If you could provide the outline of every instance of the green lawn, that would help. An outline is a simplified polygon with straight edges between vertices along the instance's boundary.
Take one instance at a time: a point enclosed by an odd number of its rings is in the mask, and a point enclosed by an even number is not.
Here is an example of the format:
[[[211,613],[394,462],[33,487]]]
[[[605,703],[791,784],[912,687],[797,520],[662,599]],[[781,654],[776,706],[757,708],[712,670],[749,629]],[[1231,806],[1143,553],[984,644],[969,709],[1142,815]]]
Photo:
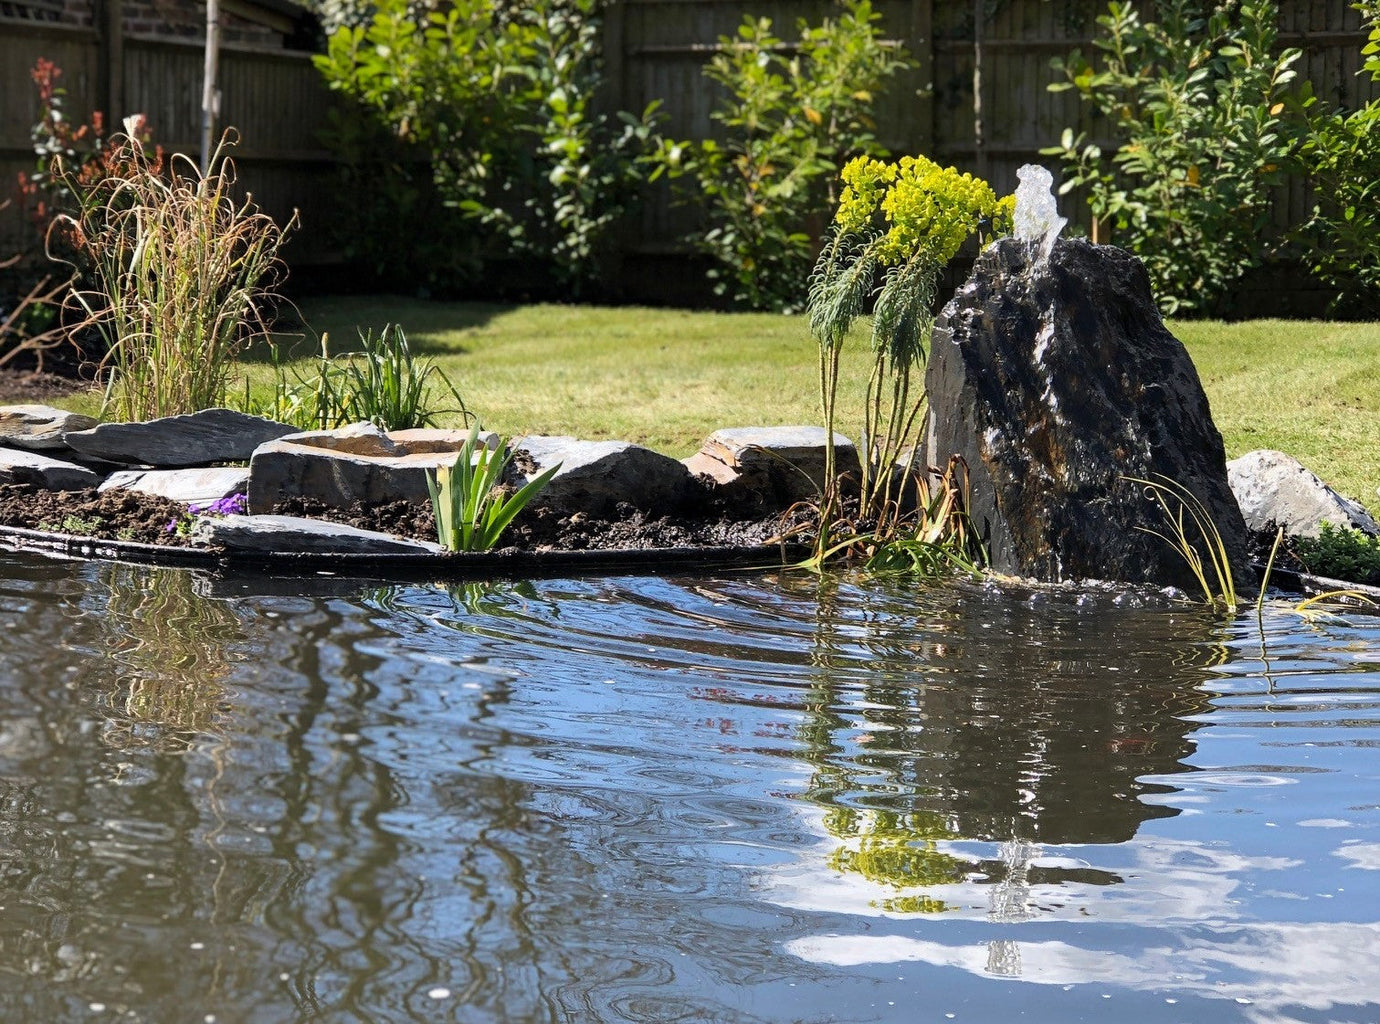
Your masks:
[[[439,362],[486,425],[505,433],[546,433],[633,440],[679,457],[695,451],[703,437],[718,427],[819,422],[814,346],[802,317],[648,309],[539,305],[518,307],[366,296],[315,299],[302,304],[304,322],[331,335],[333,351],[356,339],[356,327],[401,323],[417,351]],[[1256,321],[1243,323],[1175,322],[1170,328],[1185,342],[1198,367],[1230,457],[1258,447],[1276,448],[1294,455],[1344,493],[1380,510],[1380,324]],[[844,367],[851,385],[840,396],[840,430],[856,435],[866,363],[861,336],[851,348]],[[248,368],[254,387],[265,388],[272,374],[261,360]],[[89,394],[65,399],[64,406],[93,412],[98,398]],[[316,350],[314,334],[294,342],[302,355]]]

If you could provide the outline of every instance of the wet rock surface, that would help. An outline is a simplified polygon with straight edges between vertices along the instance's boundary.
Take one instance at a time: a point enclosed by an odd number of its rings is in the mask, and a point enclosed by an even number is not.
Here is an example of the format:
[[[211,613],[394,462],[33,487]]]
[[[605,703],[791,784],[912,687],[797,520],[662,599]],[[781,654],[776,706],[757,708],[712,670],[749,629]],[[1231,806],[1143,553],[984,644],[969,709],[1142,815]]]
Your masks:
[[[953,453],[965,459],[971,475],[970,511],[996,571],[1051,581],[1082,578],[1189,587],[1194,583],[1180,554],[1142,528],[1165,529],[1162,517],[1132,478],[1165,478],[1183,486],[1202,501],[1223,538],[1240,581],[1246,578],[1246,529],[1227,480],[1224,448],[1195,369],[1183,345],[1164,328],[1141,263],[1124,251],[1079,240],[1058,241],[1047,263],[1036,263],[1031,245],[1007,238],[987,248],[936,324],[926,381],[931,403],[925,445],[928,463],[942,467]]]

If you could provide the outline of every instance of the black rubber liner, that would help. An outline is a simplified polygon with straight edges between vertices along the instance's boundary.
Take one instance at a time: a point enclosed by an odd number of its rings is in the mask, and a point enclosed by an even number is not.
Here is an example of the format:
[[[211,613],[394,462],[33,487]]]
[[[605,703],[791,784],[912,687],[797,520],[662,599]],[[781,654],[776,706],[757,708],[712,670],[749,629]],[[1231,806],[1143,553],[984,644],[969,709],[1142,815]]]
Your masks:
[[[173,546],[91,538],[0,526],[0,548],[45,554],[74,559],[98,559],[156,565],[289,575],[383,576],[401,579],[434,579],[567,571],[581,574],[610,571],[652,572],[703,567],[757,566],[771,568],[802,560],[808,553],[801,545],[552,551],[505,550],[467,553],[361,553],[283,551],[253,551]]]

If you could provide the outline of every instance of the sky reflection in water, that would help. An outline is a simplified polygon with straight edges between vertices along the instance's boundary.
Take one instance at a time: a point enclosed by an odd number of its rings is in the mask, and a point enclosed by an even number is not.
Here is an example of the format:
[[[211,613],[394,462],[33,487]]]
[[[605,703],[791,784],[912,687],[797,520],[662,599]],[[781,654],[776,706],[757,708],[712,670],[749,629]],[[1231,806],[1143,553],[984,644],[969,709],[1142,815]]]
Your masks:
[[[977,587],[918,590],[798,576],[557,580],[405,588],[200,579],[191,574],[0,556],[0,1018],[263,1021],[973,1020],[1296,1021],[1380,1019],[1374,950],[1380,947],[1380,791],[1373,749],[1380,740],[1380,622],[1368,617],[1306,623],[1281,603],[1266,610],[1264,643],[1252,617],[1226,624],[1180,608],[1093,597],[1005,594]]]

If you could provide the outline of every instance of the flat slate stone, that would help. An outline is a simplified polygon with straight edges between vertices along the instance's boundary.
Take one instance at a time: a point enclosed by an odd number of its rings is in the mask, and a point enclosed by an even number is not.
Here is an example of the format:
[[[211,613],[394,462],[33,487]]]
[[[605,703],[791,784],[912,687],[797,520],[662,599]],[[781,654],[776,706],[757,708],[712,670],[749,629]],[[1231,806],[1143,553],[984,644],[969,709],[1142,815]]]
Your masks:
[[[247,467],[219,467],[215,468],[171,470],[124,470],[113,473],[97,488],[101,491],[119,488],[188,503],[197,502],[213,502],[237,493],[247,494],[250,472]]]
[[[226,409],[210,409],[187,415],[170,417],[139,423],[102,423],[92,429],[66,433],[62,438],[71,448],[83,455],[115,463],[144,465],[156,467],[181,467],[247,460],[261,444],[294,432],[297,428],[271,420]]]
[[[612,513],[620,503],[648,512],[669,513],[681,508],[695,492],[696,484],[690,472],[680,461],[626,441],[587,441],[565,436],[528,436],[514,442],[514,448],[527,454],[535,468],[512,472],[511,484],[521,486],[539,473],[558,464],[560,468],[545,487],[533,500],[531,504],[571,511],[582,511],[597,515]]]
[[[277,503],[298,497],[315,500],[337,508],[399,500],[428,502],[427,476],[439,467],[453,465],[469,431],[423,429],[386,432],[371,424],[357,424],[335,430],[292,434],[260,445],[251,458],[248,497],[250,513],[269,513]],[[498,435],[486,431],[479,439],[491,448],[498,444]]]
[[[274,515],[201,516],[192,528],[191,536],[197,542],[237,551],[276,552],[331,552],[365,554],[418,553],[436,554],[445,551],[439,544],[406,540],[390,534],[360,529],[346,525],[299,517]]]
[[[101,479],[98,474],[85,467],[34,452],[0,447],[0,484],[9,483],[29,484],[50,490],[79,490],[97,486]]]
[[[692,475],[712,481],[717,495],[763,508],[774,507],[784,508],[797,501],[815,498],[822,492],[824,478],[826,430],[818,426],[722,428],[709,435],[698,452],[683,462]],[[836,472],[857,477],[859,470],[858,454],[852,441],[841,434],[834,433]]]
[[[0,446],[36,451],[61,452],[70,450],[63,440],[64,433],[90,429],[98,426],[98,420],[92,417],[74,413],[44,405],[16,405],[0,408]]]
[[[1248,528],[1258,532],[1272,532],[1281,525],[1289,536],[1317,537],[1324,521],[1338,528],[1358,529],[1374,536],[1380,529],[1376,522],[1359,503],[1339,494],[1294,458],[1284,453],[1270,450],[1255,450],[1227,463],[1228,479]]]

